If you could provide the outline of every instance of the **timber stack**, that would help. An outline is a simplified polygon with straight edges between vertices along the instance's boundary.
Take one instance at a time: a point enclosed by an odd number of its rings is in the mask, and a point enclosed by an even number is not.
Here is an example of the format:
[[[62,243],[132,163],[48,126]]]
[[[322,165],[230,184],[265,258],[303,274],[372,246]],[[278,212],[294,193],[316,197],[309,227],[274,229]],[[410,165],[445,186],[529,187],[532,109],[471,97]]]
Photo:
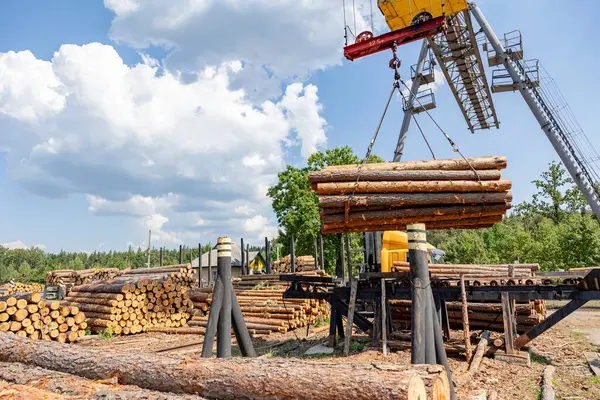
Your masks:
[[[122,275],[107,281],[94,281],[87,285],[74,286],[66,298],[63,304],[74,306],[86,312],[88,326],[92,332],[101,332],[108,329],[115,334],[134,334],[151,330],[155,328],[174,328],[184,326],[189,318],[192,306],[187,293],[192,279],[191,266],[184,264],[174,266],[140,269],[125,271]]]
[[[284,288],[270,287],[259,289],[252,289],[234,288],[246,324],[250,333],[258,335],[268,335],[274,332],[280,332],[284,333],[291,329],[322,323],[329,316],[329,307],[327,301],[311,299],[283,299]],[[188,292],[190,300],[194,303],[194,315],[187,325],[192,326],[207,327],[209,312],[212,301],[212,290],[207,288],[194,288]]]
[[[51,285],[66,284],[81,285],[91,281],[104,280],[111,279],[121,274],[120,270],[116,268],[92,268],[94,269],[76,270],[61,270],[49,271],[46,276],[46,283]]]
[[[37,283],[29,283],[11,282],[3,286],[4,290],[4,295],[9,295],[17,293],[40,293],[44,291],[44,285]]]
[[[241,289],[249,289],[269,287],[285,287],[289,286],[289,281],[280,281],[280,273],[274,273],[272,274],[265,274],[245,275],[238,278],[234,278],[233,283],[236,290]],[[295,275],[308,276],[328,276],[324,270],[310,270],[312,271],[300,272],[296,272]]]
[[[503,216],[510,207],[512,199],[510,180],[502,179],[500,170],[507,167],[506,157],[483,157],[479,158],[368,164],[362,166],[356,165],[329,166],[319,171],[310,172],[308,178],[318,198],[321,215],[323,234],[397,230],[405,230],[407,224],[425,223],[428,230],[445,229],[475,229],[491,227],[494,223],[501,222]]]
[[[315,261],[313,256],[299,256],[295,258],[295,272],[306,272],[315,270]],[[288,255],[275,261],[271,265],[271,270],[278,273],[291,273],[291,259],[289,255]]]
[[[534,276],[535,272],[539,270],[539,264],[428,264],[429,269],[432,278],[439,280],[439,283],[452,286],[460,286],[460,279],[461,275],[465,277],[466,285],[481,286],[526,285],[540,284],[542,280]],[[399,262],[397,261],[393,263],[393,272],[410,273],[410,266],[408,262]]]
[[[8,332],[24,337],[35,339],[53,340],[61,342],[73,342],[79,337],[85,335],[87,326],[85,314],[76,306],[61,305],[57,302],[47,302],[43,300],[40,293],[19,293],[8,296],[0,297],[0,332]]]

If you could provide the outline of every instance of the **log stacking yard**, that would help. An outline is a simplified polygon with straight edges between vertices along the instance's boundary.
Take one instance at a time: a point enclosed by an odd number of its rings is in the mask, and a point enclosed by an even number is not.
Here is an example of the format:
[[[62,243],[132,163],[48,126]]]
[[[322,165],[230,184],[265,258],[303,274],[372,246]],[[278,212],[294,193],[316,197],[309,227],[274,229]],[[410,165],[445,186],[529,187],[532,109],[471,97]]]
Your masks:
[[[479,158],[335,166],[326,167],[321,170],[309,173],[309,181],[318,197],[321,214],[323,234],[350,232],[364,232],[394,230],[405,230],[407,224],[425,223],[428,230],[456,228],[470,229],[487,228],[500,221],[512,202],[511,181],[501,178],[501,170],[507,167],[506,157],[483,157]]]

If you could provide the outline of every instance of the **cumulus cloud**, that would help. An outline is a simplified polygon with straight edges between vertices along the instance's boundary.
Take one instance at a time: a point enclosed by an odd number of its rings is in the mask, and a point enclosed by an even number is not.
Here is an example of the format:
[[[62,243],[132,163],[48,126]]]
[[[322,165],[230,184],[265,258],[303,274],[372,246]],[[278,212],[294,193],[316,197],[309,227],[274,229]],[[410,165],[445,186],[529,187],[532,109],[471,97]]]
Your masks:
[[[310,72],[341,64],[342,57],[344,22],[342,3],[338,0],[218,0],[148,0],[135,2],[131,0],[105,0],[105,6],[116,13],[111,29],[113,39],[140,49],[156,46],[163,47],[170,52],[164,64],[170,69],[188,71],[231,60],[240,60],[247,64],[235,83],[250,90],[248,95],[257,101],[269,98],[280,91],[279,82],[289,78],[307,76]],[[351,6],[347,5],[346,14],[350,28],[357,34],[364,30],[371,30],[370,23],[371,0],[356,0],[354,14]],[[373,15],[377,31],[384,27],[384,19],[375,7]]]
[[[8,148],[7,160],[10,174],[24,186],[41,195],[57,197],[78,194],[86,195],[90,211],[102,215],[129,215],[139,218],[140,225],[154,230],[164,242],[177,242],[183,227],[198,227],[211,234],[222,229],[238,234],[243,223],[235,209],[244,206],[242,216],[269,214],[266,188],[276,181],[276,174],[284,165],[284,155],[293,137],[305,156],[326,144],[324,121],[315,85],[290,84],[282,98],[254,105],[246,98],[244,89],[231,89],[232,77],[244,70],[242,63],[235,61],[204,68],[185,81],[179,74],[158,70],[158,64],[147,58],[135,66],[126,65],[112,46],[93,43],[84,46],[62,45],[49,62],[37,59],[29,52],[12,53],[9,57],[19,62],[3,62],[0,72],[4,86],[14,89],[0,91],[0,148]],[[20,82],[26,87],[20,92],[15,89]],[[263,234],[254,228],[245,232]],[[9,53],[0,54],[1,61]],[[10,76],[18,76],[15,83]]]
[[[278,231],[277,227],[270,225],[269,220],[265,217],[261,215],[257,215],[247,219],[244,223],[244,230],[246,233],[257,234],[258,237],[264,237],[273,238],[277,235]]]
[[[43,250],[47,248],[47,246],[43,244],[39,244],[33,245],[30,246],[25,244],[23,241],[19,240],[11,242],[9,242],[0,244],[0,246],[11,250],[20,249],[25,249],[38,248]]]

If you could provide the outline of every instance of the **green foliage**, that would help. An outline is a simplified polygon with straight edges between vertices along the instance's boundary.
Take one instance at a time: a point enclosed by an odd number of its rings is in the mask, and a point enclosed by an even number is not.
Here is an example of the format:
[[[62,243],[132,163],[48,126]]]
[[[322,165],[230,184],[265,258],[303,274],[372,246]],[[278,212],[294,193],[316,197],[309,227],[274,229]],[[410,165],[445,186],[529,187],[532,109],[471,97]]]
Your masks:
[[[114,334],[111,328],[106,328],[108,329],[104,329],[101,333],[100,331],[99,338],[102,339],[110,339],[114,337]]]
[[[600,265],[600,226],[594,216],[587,210],[581,194],[569,178],[565,178],[565,172],[560,164],[551,163],[548,171],[544,172],[539,180],[533,181],[538,190],[531,203],[525,202],[516,206],[513,212],[500,223],[487,230],[475,231],[454,231],[432,232],[428,234],[428,239],[433,245],[446,251],[446,263],[512,263],[517,256],[522,263],[539,263],[542,269],[550,271],[554,270],[596,266]]]
[[[320,232],[320,221],[317,195],[312,191],[308,178],[309,171],[316,171],[328,166],[354,164],[362,162],[361,158],[353,153],[350,147],[346,146],[315,153],[308,158],[306,167],[299,168],[288,165],[286,169],[278,174],[278,180],[277,184],[269,188],[267,194],[272,200],[272,206],[278,220],[279,226],[285,230],[280,232],[278,238],[273,242],[274,246],[281,245],[282,252],[280,256],[289,255],[289,245],[290,235],[293,235],[295,244],[296,254],[313,254],[314,242]],[[326,235],[323,241],[325,268],[328,272],[334,272],[338,260],[338,250],[341,245],[339,235]],[[374,156],[370,156],[368,162],[384,162],[381,158]]]
[[[45,282],[45,276],[48,271],[60,269],[120,268],[118,269],[145,267],[147,262],[147,250],[138,248],[136,252],[131,247],[125,251],[94,252],[90,253],[80,252],[68,252],[62,251],[56,254],[46,253],[39,248],[10,250],[0,246],[0,282],[6,282],[12,280],[17,280],[23,282]],[[163,265],[170,265],[179,263],[179,248],[170,250],[166,248],[163,254]],[[158,266],[160,262],[160,249],[151,249],[151,266]],[[184,261],[188,262],[190,258],[190,248],[184,248]],[[198,247],[191,249],[191,258],[198,258]],[[207,251],[213,246],[209,244],[202,247],[203,252]]]
[[[349,348],[351,352],[359,352],[363,351],[364,347],[364,344],[356,341],[352,341]]]

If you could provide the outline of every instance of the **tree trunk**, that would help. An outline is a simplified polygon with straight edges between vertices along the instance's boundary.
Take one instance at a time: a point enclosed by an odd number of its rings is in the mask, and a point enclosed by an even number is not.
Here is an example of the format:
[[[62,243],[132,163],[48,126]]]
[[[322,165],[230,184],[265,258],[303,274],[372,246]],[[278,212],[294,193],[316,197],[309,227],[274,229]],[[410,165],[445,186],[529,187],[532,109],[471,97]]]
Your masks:
[[[400,170],[377,171],[361,170],[360,177],[360,181],[427,181],[431,180],[438,181],[444,181],[459,180],[464,181],[468,180],[473,181],[488,181],[499,180],[501,176],[500,170],[480,170],[476,173],[471,170],[459,171],[448,171],[432,170],[422,171]],[[336,182],[356,182],[357,178],[357,174],[356,170],[340,170],[334,171],[323,170],[309,173],[309,181],[314,185],[319,183]]]
[[[503,211],[483,213],[488,215],[475,214],[471,215],[445,215],[439,216],[434,214],[425,216],[398,218],[390,218],[359,220],[346,223],[345,222],[333,223],[325,222],[323,226],[324,230],[343,229],[357,227],[361,227],[373,225],[378,226],[404,226],[415,223],[425,223],[426,225],[435,224],[458,224],[465,223],[469,225],[475,225],[484,224],[490,222],[500,222],[506,210],[505,206]]]
[[[468,219],[432,222],[428,222],[426,226],[428,230],[455,229],[473,229],[488,228],[494,225],[494,224],[502,221],[502,216],[491,217]],[[396,230],[406,230],[406,224],[391,225],[377,224],[375,225],[366,225],[343,227],[329,228],[325,225],[320,232],[323,234],[361,232],[372,232]]]
[[[495,203],[504,204],[509,204],[512,200],[512,192],[504,192],[496,193],[492,193],[407,193],[385,194],[364,194],[352,196],[341,195],[337,196],[319,196],[319,206],[323,208],[338,208],[343,211],[347,200],[350,207],[359,206],[378,206],[401,207],[442,204],[447,205],[470,204],[491,204]]]
[[[367,171],[394,170],[441,170],[445,171],[466,170],[470,170],[503,169],[507,167],[507,161],[506,157],[500,156],[490,156],[488,157],[471,158],[463,159],[464,158],[404,162],[372,163],[366,164],[360,169]],[[359,165],[353,164],[351,165],[329,166],[322,169],[326,171],[351,170],[356,170]]]
[[[447,219],[470,218],[493,215],[504,214],[507,209],[507,204],[493,204],[489,205],[483,205],[475,207],[471,206],[424,207],[420,208],[396,209],[365,211],[353,211],[352,208],[348,214],[348,224],[357,223],[362,223],[373,220],[389,220],[411,218],[421,218],[432,216],[442,219]],[[346,223],[346,217],[344,211],[336,214],[322,214],[322,220],[324,224]]]
[[[103,350],[64,345],[51,342],[34,341],[6,334],[0,334],[0,361],[19,362],[69,373],[95,380],[117,377],[120,383],[166,392],[195,394],[214,399],[313,399],[317,400],[380,399],[418,399],[410,395],[409,379],[416,380],[416,384],[424,384],[427,393],[439,393],[436,399],[449,399],[448,384],[444,368],[440,366],[424,365],[414,366],[383,363],[348,364],[242,358],[230,359],[205,359],[187,360],[140,353],[109,353]]]
[[[481,338],[469,367],[468,374],[472,374],[478,371],[480,365],[483,357],[486,352],[488,343],[490,336],[490,331],[485,331],[481,333]]]
[[[438,181],[434,180],[424,181],[405,181],[401,182],[389,181],[365,181],[363,177],[363,181],[355,182],[327,182],[314,184],[313,188],[317,195],[344,195],[354,193],[427,193],[450,192],[460,193],[477,192],[502,192],[510,190],[512,185],[510,180],[485,181]]]

